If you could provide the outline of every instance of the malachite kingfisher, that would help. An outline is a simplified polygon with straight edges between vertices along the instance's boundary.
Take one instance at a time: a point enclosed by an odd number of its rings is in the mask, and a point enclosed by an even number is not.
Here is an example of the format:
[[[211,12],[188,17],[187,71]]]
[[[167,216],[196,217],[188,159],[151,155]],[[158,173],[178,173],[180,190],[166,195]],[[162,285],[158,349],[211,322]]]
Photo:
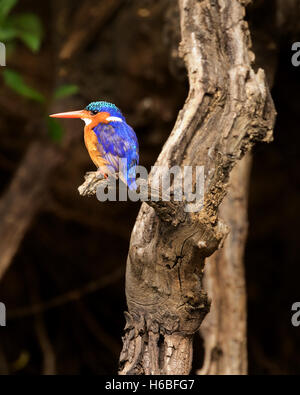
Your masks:
[[[126,122],[125,118],[120,111],[114,104],[104,101],[99,101],[91,103],[82,110],[54,114],[49,116],[55,118],[80,118],[85,122],[84,135],[84,139],[86,147],[91,158],[101,174],[106,178],[113,173],[123,173],[121,179],[127,184],[130,189],[136,189],[135,176],[135,169],[139,161],[139,150],[138,141],[135,132]]]

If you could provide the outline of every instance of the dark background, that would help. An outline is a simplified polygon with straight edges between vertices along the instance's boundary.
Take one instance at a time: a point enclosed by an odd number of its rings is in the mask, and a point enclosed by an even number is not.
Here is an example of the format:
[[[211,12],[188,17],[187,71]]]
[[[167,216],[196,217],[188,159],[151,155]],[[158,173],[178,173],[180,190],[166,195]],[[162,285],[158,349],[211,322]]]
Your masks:
[[[176,59],[179,34],[175,8],[166,0],[156,2],[144,0],[121,1],[93,32],[79,52],[66,62],[59,59],[59,46],[81,25],[74,16],[84,2],[22,0],[12,12],[34,12],[41,18],[45,34],[39,53],[32,53],[20,41],[6,63],[9,67],[21,73],[26,81],[50,98],[53,88],[63,82],[76,84],[80,89],[76,95],[54,103],[49,99],[45,111],[36,103],[20,96],[5,85],[0,75],[0,193],[5,193],[31,144],[38,140],[62,150],[64,160],[54,167],[46,183],[46,195],[36,202],[38,209],[11,265],[0,284],[0,300],[6,304],[8,317],[7,328],[0,328],[0,367],[10,374],[116,374],[126,307],[124,288],[124,276],[130,233],[139,209],[139,203],[99,203],[95,197],[80,197],[77,190],[86,171],[94,170],[83,143],[83,124],[75,120],[64,123],[65,131],[61,141],[53,141],[43,130],[43,112],[64,111],[82,108],[94,100],[108,100],[119,106],[137,134],[140,144],[140,163],[148,168],[154,163],[175,122],[177,114],[187,96],[188,86],[183,65]],[[274,1],[258,1],[249,8],[247,17],[253,33],[253,44],[257,51],[257,66],[263,65],[273,86],[272,93],[278,114],[273,144],[259,144],[254,148],[249,201],[249,234],[245,257],[248,300],[249,374],[300,374],[300,329],[291,326],[291,305],[300,299],[299,283],[300,269],[298,256],[299,190],[299,113],[300,69],[291,65],[292,43],[300,40],[292,26],[278,26]],[[201,366],[200,351],[195,349],[194,369]],[[86,1],[86,7],[93,9],[94,2]],[[44,163],[41,154],[40,167]]]

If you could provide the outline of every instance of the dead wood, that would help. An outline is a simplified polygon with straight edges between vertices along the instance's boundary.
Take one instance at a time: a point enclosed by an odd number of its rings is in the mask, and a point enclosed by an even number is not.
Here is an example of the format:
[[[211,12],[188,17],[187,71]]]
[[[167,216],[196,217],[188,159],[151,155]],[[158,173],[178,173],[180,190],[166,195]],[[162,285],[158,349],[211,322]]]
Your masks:
[[[186,213],[184,220],[177,222],[163,218],[157,214],[156,209],[143,204],[133,230],[127,264],[126,289],[128,309],[123,348],[120,359],[120,374],[186,374],[190,372],[192,357],[192,338],[210,308],[202,284],[202,278],[205,258],[212,254],[222,243],[228,230],[218,219],[218,208],[224,198],[230,173],[234,166],[257,141],[271,141],[275,112],[263,71],[259,69],[256,74],[252,68],[253,54],[250,50],[251,44],[248,26],[244,20],[246,1],[226,0],[219,2],[211,1],[179,0],[182,39],[180,49],[188,71],[190,90],[184,107],[180,113],[174,128],[155,165],[169,166],[178,165],[205,166],[205,206],[199,213]],[[170,218],[183,212],[179,204],[176,214],[170,206]]]
[[[252,158],[248,153],[238,164],[231,173],[228,193],[220,206],[219,215],[229,226],[230,232],[225,241],[223,248],[215,252],[207,261],[205,269],[204,286],[211,300],[211,310],[200,327],[200,331],[204,341],[205,356],[203,368],[198,373],[203,375],[214,374],[247,374],[247,322],[246,289],[244,267],[244,250],[248,227],[247,213],[248,185]]]
[[[230,176],[228,192],[220,207],[219,215],[230,228],[230,232],[222,248],[209,258],[205,269],[204,286],[212,303],[210,314],[208,314],[200,328],[201,335],[204,341],[205,354],[203,367],[198,373],[203,375],[212,374],[247,374],[248,370],[247,339],[247,300],[244,261],[244,253],[248,230],[248,194],[252,164],[251,153],[248,153],[235,167]],[[274,33],[277,28],[277,20],[271,17],[267,26],[251,22],[251,32],[256,65],[264,68],[269,85],[273,87],[275,75],[277,69],[278,49],[274,40]],[[261,12],[258,4],[253,4],[252,14]]]

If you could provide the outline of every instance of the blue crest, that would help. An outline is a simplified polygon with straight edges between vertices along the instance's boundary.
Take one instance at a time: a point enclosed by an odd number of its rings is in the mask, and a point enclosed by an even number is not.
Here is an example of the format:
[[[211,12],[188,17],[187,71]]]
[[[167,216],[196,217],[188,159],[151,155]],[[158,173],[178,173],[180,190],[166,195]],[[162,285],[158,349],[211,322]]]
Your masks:
[[[123,118],[121,119],[125,119],[120,110],[114,104],[104,101],[95,101],[97,102],[92,102],[85,108],[88,112],[89,111],[108,112],[111,116],[117,116]]]

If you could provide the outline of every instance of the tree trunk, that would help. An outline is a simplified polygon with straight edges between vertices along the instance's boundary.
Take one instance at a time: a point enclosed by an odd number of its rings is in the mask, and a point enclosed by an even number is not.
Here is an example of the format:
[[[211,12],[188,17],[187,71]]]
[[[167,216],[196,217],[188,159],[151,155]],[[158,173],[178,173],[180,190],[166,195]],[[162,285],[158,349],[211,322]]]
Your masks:
[[[248,226],[247,217],[248,187],[251,165],[251,157],[248,153],[233,170],[231,174],[228,193],[221,205],[219,211],[220,217],[230,226],[230,232],[224,244],[223,248],[208,258],[205,270],[204,283],[205,289],[212,301],[211,310],[201,326],[200,331],[204,339],[205,356],[203,368],[198,372],[203,375],[212,374],[247,374],[246,310],[246,289],[243,258]]]
[[[203,209],[197,213],[186,213],[182,202],[151,202],[143,204],[133,230],[127,263],[126,290],[128,309],[123,348],[120,358],[120,374],[188,374],[191,368],[193,335],[198,329],[210,306],[202,285],[202,279],[205,259],[221,246],[228,231],[227,227],[218,219],[218,209],[226,193],[230,173],[234,166],[257,141],[271,141],[275,112],[263,71],[259,69],[256,74],[251,67],[253,56],[248,26],[244,19],[247,1],[239,0],[179,0],[182,42],[179,47],[188,71],[190,90],[184,107],[180,113],[174,128],[157,161],[155,166],[205,166],[205,201]],[[225,215],[230,225],[235,219],[230,209]],[[228,258],[228,270],[232,269],[236,257]],[[240,241],[245,237],[245,229],[240,229]],[[245,301],[241,300],[238,309],[240,314]],[[152,169],[151,177],[157,176],[158,169]],[[237,302],[229,300],[229,304]],[[237,254],[243,254],[241,249]]]
[[[201,326],[200,331],[204,340],[205,350],[205,355],[203,368],[197,372],[201,374],[247,374],[247,325],[246,286],[244,264],[244,251],[246,243],[248,220],[247,215],[248,193],[252,163],[251,157],[248,153],[237,165],[233,170],[230,179],[228,193],[220,207],[220,216],[230,227],[230,233],[226,240],[222,249],[209,258],[205,271],[204,285],[209,297],[212,301],[211,311]],[[266,70],[268,83],[272,88],[274,81],[278,59],[278,49],[274,42],[275,33],[279,27],[275,14],[270,15],[268,26],[253,22],[254,16],[262,11],[259,4],[254,4],[249,16],[251,23],[251,31],[253,38],[253,47],[255,51],[255,63]],[[277,3],[277,12],[281,13],[281,6]],[[286,3],[283,9],[286,13]],[[297,14],[295,9],[293,15]]]

